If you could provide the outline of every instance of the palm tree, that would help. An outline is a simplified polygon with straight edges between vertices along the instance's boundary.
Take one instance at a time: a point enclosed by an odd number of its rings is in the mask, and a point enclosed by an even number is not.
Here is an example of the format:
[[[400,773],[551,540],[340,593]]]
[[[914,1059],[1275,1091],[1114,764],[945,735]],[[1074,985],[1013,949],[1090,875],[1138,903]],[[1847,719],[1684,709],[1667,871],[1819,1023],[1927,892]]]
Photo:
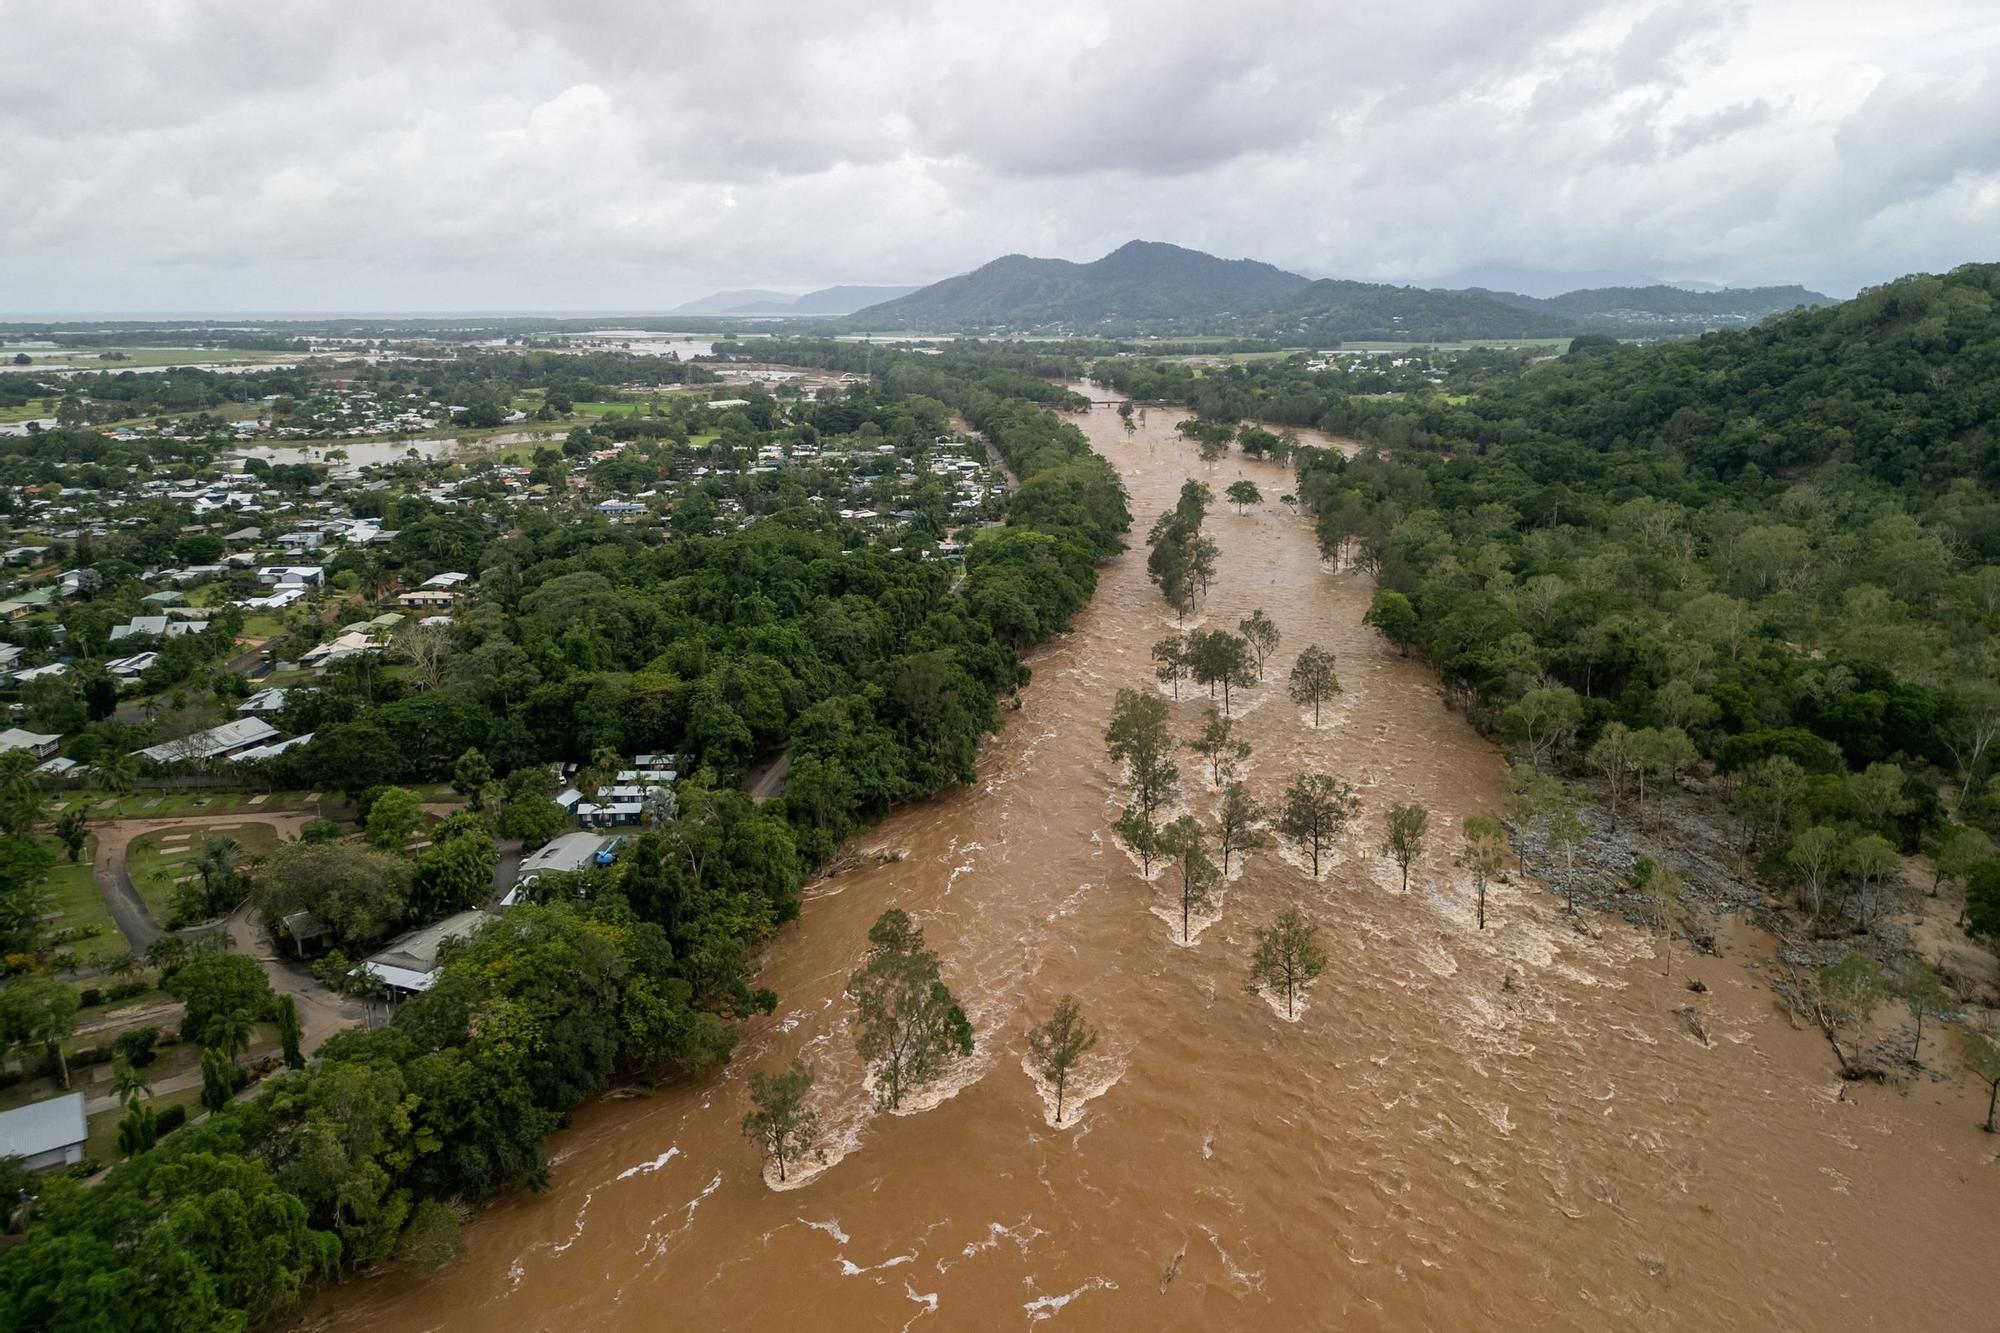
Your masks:
[[[120,1060],[114,1067],[111,1085],[113,1093],[126,1108],[131,1109],[142,1096],[150,1096],[151,1088],[141,1073],[126,1060]]]
[[[388,993],[386,984],[373,970],[361,969],[351,976],[348,983],[348,992],[364,1000],[364,1022],[366,1027],[372,1030],[374,1022],[374,1007],[377,1000],[387,1001]]]
[[[204,839],[201,856],[194,867],[203,887],[204,911],[217,911],[217,892],[232,887],[237,877],[236,863],[241,846],[235,839],[225,836],[210,836]]]
[[[250,1043],[255,1031],[254,1022],[248,1010],[240,1007],[223,1014],[218,1014],[211,1018],[203,1034],[203,1044],[208,1048],[225,1052],[231,1064]]]
[[[137,760],[132,755],[120,752],[107,755],[99,759],[92,767],[96,782],[103,790],[118,794],[129,793],[136,785],[138,774]]]
[[[42,1042],[58,1064],[60,1086],[65,1090],[69,1090],[70,1082],[65,1052],[61,1043],[70,1036],[74,1022],[74,1012],[54,1005],[38,1008],[33,1019],[29,1036]]]

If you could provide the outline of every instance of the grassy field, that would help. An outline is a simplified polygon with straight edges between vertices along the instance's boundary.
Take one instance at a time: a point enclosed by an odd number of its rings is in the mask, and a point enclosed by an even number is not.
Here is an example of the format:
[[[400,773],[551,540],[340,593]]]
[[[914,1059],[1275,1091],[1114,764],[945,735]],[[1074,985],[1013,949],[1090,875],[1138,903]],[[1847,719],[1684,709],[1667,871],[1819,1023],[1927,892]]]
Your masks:
[[[97,933],[86,939],[78,939],[61,947],[86,963],[95,963],[127,951],[127,944],[104,905],[90,872],[95,849],[95,838],[91,839],[75,864],[69,862],[59,843],[50,838],[42,840],[57,858],[56,868],[43,880],[49,895],[48,910],[56,916],[50,924],[53,930],[96,927]]]
[[[52,815],[79,803],[88,811],[92,820],[139,818],[164,818],[187,815],[243,813],[253,818],[259,814],[304,812],[338,819],[348,813],[346,800],[336,792],[315,793],[296,791],[260,792],[245,790],[206,790],[167,792],[142,789],[119,797],[100,791],[82,791],[65,796],[51,806]]]
[[[114,1107],[88,1117],[88,1136],[84,1155],[102,1166],[110,1166],[121,1160],[117,1144],[117,1128],[125,1113],[123,1108]],[[189,1120],[201,1114],[200,1104],[201,1087],[197,1086],[156,1094],[147,1101],[156,1114],[175,1104],[187,1108]]]
[[[261,612],[246,615],[243,624],[242,635],[249,638],[268,639],[276,637],[285,632],[284,623],[279,616],[266,612]]]
[[[180,880],[192,875],[205,838],[213,836],[234,838],[244,858],[263,856],[275,848],[280,840],[276,830],[268,824],[248,823],[236,828],[197,828],[148,834],[134,840],[127,848],[127,871],[155,922],[165,927],[173,916],[172,904]]]

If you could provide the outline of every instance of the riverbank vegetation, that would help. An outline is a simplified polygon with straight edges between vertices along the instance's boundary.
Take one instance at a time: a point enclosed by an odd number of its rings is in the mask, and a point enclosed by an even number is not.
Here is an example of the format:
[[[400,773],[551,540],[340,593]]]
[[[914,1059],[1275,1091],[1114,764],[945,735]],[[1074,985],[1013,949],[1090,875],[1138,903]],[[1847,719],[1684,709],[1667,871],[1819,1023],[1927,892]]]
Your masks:
[[[1835,966],[1845,940],[1863,940],[1890,964],[1905,944],[1889,919],[1928,889],[1955,888],[1975,936],[2000,936],[2000,871],[1990,840],[2000,827],[1994,741],[2000,734],[2000,441],[1989,409],[2000,380],[2000,265],[1892,282],[1839,307],[1791,313],[1754,329],[1643,349],[1587,338],[1552,360],[1482,352],[1387,393],[1357,393],[1349,375],[1295,358],[1203,371],[1162,361],[1099,361],[1092,376],[1131,394],[1192,402],[1199,417],[1232,431],[1243,418],[1358,437],[1358,456],[1307,447],[1295,453],[1299,498],[1331,563],[1373,574],[1379,588],[1368,618],[1389,640],[1433,663],[1464,713],[1542,770],[1592,782],[1609,810],[1647,824],[1661,791],[1697,790],[1748,868],[1795,908],[1800,956]],[[1952,969],[1958,989],[1992,1002],[1991,969]],[[1540,845],[1546,820],[1516,829]],[[1615,886],[1600,897],[1637,901]]]
[[[963,567],[935,556],[936,537],[902,550],[816,503],[798,476],[733,476],[682,498],[671,528],[558,522],[535,504],[435,507],[401,500],[395,516],[417,574],[452,563],[483,570],[474,607],[455,623],[430,681],[357,660],[286,699],[294,729],[314,736],[273,761],[298,783],[366,796],[371,807],[394,782],[468,782],[504,836],[511,804],[546,805],[554,791],[533,779],[557,761],[599,766],[636,751],[678,755],[677,814],[631,839],[614,866],[563,877],[445,951],[431,988],[399,1005],[387,1027],[331,1037],[308,1068],[278,1075],[244,1101],[219,1088],[208,1117],[146,1147],[94,1185],[56,1178],[42,1188],[27,1237],[0,1256],[0,1326],[30,1328],[235,1329],[293,1303],[308,1284],[402,1256],[423,1262],[455,1250],[455,1209],[547,1176],[541,1143],[574,1105],[621,1078],[662,1079],[713,1067],[731,1054],[735,1020],[776,1001],[753,985],[753,952],[798,911],[800,883],[846,836],[896,803],[969,778],[981,736],[997,725],[996,697],[1028,679],[1019,652],[1068,626],[1128,524],[1122,486],[1077,430],[1044,410],[1041,382],[978,358],[930,358],[920,374],[928,393],[882,379],[758,426],[737,415],[709,446],[688,443],[681,415],[622,456],[662,470],[762,449],[832,439],[865,444],[901,467],[950,430],[952,409],[974,422],[1018,481],[1001,527],[966,549]],[[345,944],[376,938],[421,899],[425,916],[463,904],[470,879],[490,882],[492,844],[476,815],[434,827],[432,847],[389,889],[302,847],[280,849],[274,864],[341,888],[331,924]],[[971,1046],[962,1012],[920,987],[926,1046],[892,1061],[889,1101]],[[791,761],[783,792],[760,804],[739,787],[755,759],[782,751]],[[891,952],[913,976],[926,956],[913,927]],[[811,1138],[788,1111],[772,1122],[790,1153]],[[446,862],[461,841],[481,853],[469,879]],[[270,910],[294,905],[297,885],[271,880]],[[413,829],[385,816],[379,838],[397,847]]]

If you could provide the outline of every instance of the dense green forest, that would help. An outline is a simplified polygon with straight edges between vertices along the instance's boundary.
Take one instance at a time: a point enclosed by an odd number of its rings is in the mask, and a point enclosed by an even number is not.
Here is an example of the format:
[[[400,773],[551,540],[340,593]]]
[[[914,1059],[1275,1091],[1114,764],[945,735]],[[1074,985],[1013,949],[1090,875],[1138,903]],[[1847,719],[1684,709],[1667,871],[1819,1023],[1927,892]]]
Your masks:
[[[1129,522],[1122,487],[1078,431],[1041,407],[1048,385],[993,358],[942,356],[800,412],[773,430],[768,397],[696,445],[678,418],[599,466],[662,471],[733,457],[778,438],[795,446],[848,436],[909,461],[950,426],[948,403],[982,428],[1019,482],[1002,527],[983,532],[958,565],[892,546],[809,502],[811,474],[716,480],[683,496],[674,529],[561,523],[535,506],[445,509],[408,495],[394,501],[406,574],[461,564],[481,571],[480,593],[431,689],[420,692],[364,660],[292,695],[290,721],[316,738],[281,757],[286,779],[370,796],[385,783],[488,772],[503,831],[511,804],[548,810],[547,763],[652,751],[679,755],[678,817],[635,838],[612,871],[577,878],[559,900],[516,908],[448,956],[432,989],[400,1005],[388,1027],[333,1037],[310,1066],[272,1079],[249,1101],[231,1102],[221,1073],[217,1112],[142,1151],[94,1186],[61,1177],[45,1183],[26,1237],[0,1257],[0,1327],[63,1330],[236,1329],[293,1301],[308,1283],[393,1256],[436,1263],[457,1248],[454,1205],[543,1178],[542,1140],[573,1105],[623,1076],[660,1078],[711,1067],[729,1057],[735,1019],[776,1001],[751,985],[751,952],[796,913],[801,879],[851,831],[897,802],[970,777],[980,737],[996,725],[995,696],[1027,680],[1019,651],[1067,626]],[[187,1028],[274,1016],[283,1008],[251,959],[200,952],[170,965],[161,984],[188,1003]],[[792,767],[783,797],[758,806],[736,786],[749,763],[788,746]],[[436,848],[484,840],[440,824]],[[581,458],[599,442],[587,428],[572,443]]]
[[[2000,498],[2000,265],[1890,283],[1840,307],[1791,314],[1756,329],[1645,349],[1582,338],[1568,355],[1527,365],[1487,359],[1391,396],[1355,396],[1345,375],[1307,370],[1301,359],[1208,370],[1124,359],[1097,362],[1094,376],[1138,397],[1183,400],[1225,428],[1245,418],[1354,435],[1370,446],[1351,460],[1325,448],[1298,451],[1299,495],[1329,556],[1375,572],[1380,588],[1371,620],[1393,639],[1433,661],[1474,720],[1558,767],[1614,769],[1613,792],[1657,752],[1669,773],[1684,742],[1712,762],[1745,811],[1776,798],[1788,811],[1759,835],[1774,873],[1793,878],[1787,850],[1811,826],[1835,827],[1850,846],[1872,833],[1910,852],[1953,836],[1954,822],[2000,830],[1992,741],[2000,724]],[[1606,733],[1641,737],[1638,758],[1597,749]]]

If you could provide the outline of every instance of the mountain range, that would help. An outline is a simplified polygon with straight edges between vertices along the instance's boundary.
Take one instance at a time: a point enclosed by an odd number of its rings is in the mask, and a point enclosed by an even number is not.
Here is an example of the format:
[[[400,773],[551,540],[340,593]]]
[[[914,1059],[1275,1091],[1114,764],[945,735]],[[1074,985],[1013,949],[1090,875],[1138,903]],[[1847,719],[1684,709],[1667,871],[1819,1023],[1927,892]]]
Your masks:
[[[674,308],[670,314],[697,316],[794,317],[842,317],[868,306],[893,300],[919,290],[914,286],[865,286],[843,285],[824,288],[798,296],[768,290],[750,289],[717,292]]]
[[[1331,279],[1313,280],[1258,261],[1225,259],[1161,242],[1133,241],[1088,264],[1010,254],[971,271],[856,310],[845,322],[855,330],[1064,334],[1118,336],[1196,334],[1308,340],[1437,340],[1568,337],[1581,333],[1669,336],[1754,324],[1785,309],[1833,304],[1830,297],[1795,286],[1695,291],[1676,285],[1584,289],[1546,298],[1483,289],[1445,290]]]

